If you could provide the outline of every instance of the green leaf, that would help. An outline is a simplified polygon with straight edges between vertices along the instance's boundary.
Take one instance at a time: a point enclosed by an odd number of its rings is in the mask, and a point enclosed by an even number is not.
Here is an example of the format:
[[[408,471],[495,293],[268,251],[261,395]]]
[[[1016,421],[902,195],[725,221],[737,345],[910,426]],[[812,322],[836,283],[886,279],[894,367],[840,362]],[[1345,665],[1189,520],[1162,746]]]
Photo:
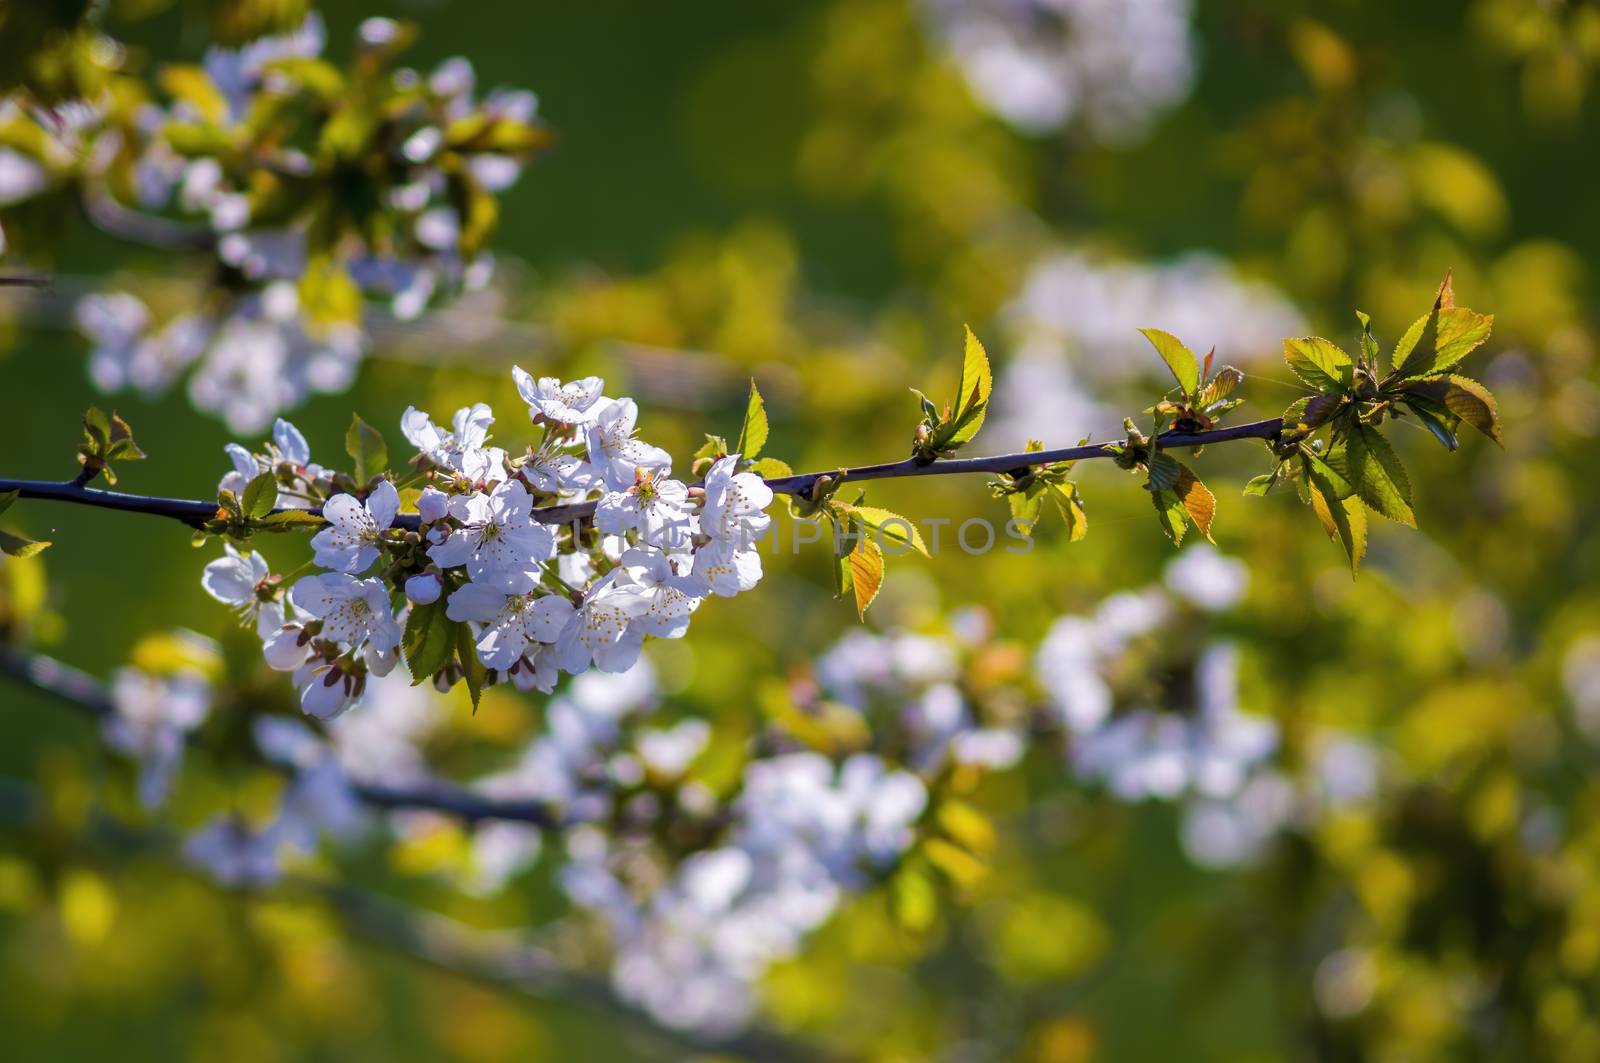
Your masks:
[[[477,655],[473,636],[469,625],[465,623],[455,623],[457,654],[469,692],[475,713],[480,703],[481,695],[487,676],[487,671]]]
[[[1396,372],[1406,379],[1415,379],[1448,370],[1485,342],[1492,331],[1493,315],[1479,314],[1467,308],[1451,306],[1438,309],[1432,317],[1431,342],[1417,343],[1396,366]]]
[[[1148,474],[1147,488],[1153,491],[1169,490],[1178,482],[1183,466],[1167,452],[1157,450],[1151,453],[1147,462]]]
[[[1420,402],[1408,399],[1407,406],[1422,425],[1448,450],[1453,452],[1458,449],[1459,441],[1452,427],[1460,422],[1457,418],[1451,416],[1449,424]]]
[[[1346,402],[1345,396],[1337,394],[1319,394],[1298,399],[1285,409],[1282,418],[1286,425],[1302,425],[1308,429],[1314,429],[1324,424],[1334,416]]]
[[[1199,389],[1200,370],[1197,356],[1172,334],[1159,329],[1141,327],[1140,332],[1146,337],[1166,364],[1186,396],[1193,396]]]
[[[1306,480],[1311,504],[1328,535],[1338,540],[1344,548],[1350,561],[1352,574],[1356,572],[1365,553],[1367,534],[1367,526],[1364,504],[1356,497],[1341,499],[1336,496],[1332,486],[1317,466],[1326,469],[1326,464],[1319,463],[1308,467]]]
[[[387,467],[388,459],[386,443],[378,430],[362,420],[359,415],[355,415],[345,437],[346,452],[355,462],[354,477],[360,483],[365,483]]]
[[[1456,417],[1477,429],[1499,445],[1504,445],[1500,435],[1497,401],[1487,388],[1471,378],[1451,374],[1444,377],[1417,382],[1408,388],[1408,393],[1442,406]]]
[[[1280,476],[1281,466],[1270,473],[1259,475],[1250,479],[1245,486],[1243,493],[1247,496],[1265,496],[1276,484]]]
[[[1158,515],[1158,521],[1163,532],[1175,546],[1180,544],[1187,529],[1187,510],[1179,496],[1171,488],[1151,491],[1151,497]]]
[[[275,507],[278,499],[278,486],[273,472],[269,470],[261,473],[249,481],[242,495],[241,502],[244,515],[249,518],[260,519],[269,515]]]
[[[1379,355],[1379,349],[1376,341],[1371,332],[1371,317],[1358,309],[1356,315],[1361,325],[1360,343],[1364,362],[1370,367],[1376,367]]]
[[[1415,518],[1410,505],[1411,493],[1409,480],[1403,466],[1387,440],[1374,428],[1358,423],[1344,438],[1345,467],[1349,480],[1357,495],[1373,509],[1389,519],[1414,527]]]
[[[0,492],[0,514],[2,514],[14,504],[20,496],[20,492],[16,490]]]
[[[1342,445],[1335,453],[1330,453],[1326,459],[1303,447],[1301,451],[1308,476],[1314,471],[1328,484],[1329,491],[1334,498],[1342,500],[1351,497],[1356,493],[1347,474],[1347,461]]]
[[[747,408],[735,450],[747,461],[752,461],[757,457],[767,441],[769,433],[769,424],[762,397],[752,377]]]
[[[748,471],[768,480],[788,477],[793,475],[793,470],[787,463],[777,458],[767,457],[751,463]]]
[[[423,683],[448,664],[457,645],[456,622],[450,621],[446,614],[445,601],[442,595],[438,601],[424,605],[413,604],[403,633],[402,650],[415,685]]]
[[[326,523],[323,517],[301,510],[286,510],[265,516],[257,522],[258,526],[268,531],[291,531],[318,527]]]
[[[865,611],[875,599],[880,591],[884,576],[884,558],[875,540],[869,535],[860,535],[848,557],[850,578],[859,618],[864,620]]]
[[[98,444],[102,451],[109,442],[111,437],[112,427],[110,419],[106,413],[96,406],[91,405],[85,412],[82,418],[86,436],[91,443]]]
[[[0,551],[7,555],[19,558],[28,558],[37,555],[52,545],[51,541],[36,541],[0,530]]]
[[[134,442],[132,429],[114,410],[110,416],[110,443],[106,451],[106,456],[111,459],[128,461],[145,459],[146,455]]]
[[[1324,393],[1340,392],[1348,388],[1352,379],[1353,363],[1348,354],[1332,342],[1320,337],[1285,338],[1284,345],[1286,362],[1294,373],[1308,385]]]
[[[970,328],[966,326],[964,357],[960,391],[955,408],[959,417],[971,411],[986,407],[992,393],[992,375],[988,358],[982,345]],[[982,422],[982,415],[980,411],[967,439],[976,434],[977,428]]]
[[[1058,484],[1054,483],[1048,485],[1049,494],[1056,505],[1068,530],[1069,542],[1081,541],[1087,535],[1087,520],[1076,484],[1068,482]]]
[[[888,510],[875,507],[841,505],[840,508],[853,516],[868,530],[878,536],[878,545],[891,544],[912,549],[926,557],[931,556],[916,525],[907,518]]]
[[[1030,536],[1042,513],[1044,496],[1049,486],[1036,482],[1023,490],[1014,492],[1006,496],[1014,521],[1021,525],[1024,531]]]

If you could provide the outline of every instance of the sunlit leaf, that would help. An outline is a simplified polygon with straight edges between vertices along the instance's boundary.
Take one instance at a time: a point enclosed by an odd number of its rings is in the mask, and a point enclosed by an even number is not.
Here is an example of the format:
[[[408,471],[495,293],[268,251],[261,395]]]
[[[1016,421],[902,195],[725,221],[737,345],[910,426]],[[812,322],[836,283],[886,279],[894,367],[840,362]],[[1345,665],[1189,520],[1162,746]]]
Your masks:
[[[1199,363],[1194,353],[1175,336],[1160,329],[1140,328],[1140,332],[1147,338],[1165,363],[1186,396],[1192,395],[1198,391],[1200,375]]]

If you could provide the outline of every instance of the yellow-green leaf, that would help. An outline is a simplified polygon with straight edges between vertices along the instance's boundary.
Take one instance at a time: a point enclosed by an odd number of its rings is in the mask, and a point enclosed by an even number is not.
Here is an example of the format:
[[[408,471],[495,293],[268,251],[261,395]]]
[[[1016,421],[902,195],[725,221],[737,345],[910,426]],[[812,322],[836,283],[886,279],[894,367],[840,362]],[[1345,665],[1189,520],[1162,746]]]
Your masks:
[[[1408,476],[1388,441],[1375,429],[1358,423],[1344,438],[1345,471],[1356,494],[1374,510],[1389,519],[1415,527],[1415,518],[1410,505],[1411,491]]]
[[[859,617],[863,619],[866,610],[879,594],[884,576],[884,557],[873,536],[863,534],[859,536],[848,558],[851,585],[853,589]]]
[[[1175,336],[1163,330],[1151,328],[1140,328],[1140,332],[1146,337],[1163,360],[1186,395],[1192,395],[1198,390],[1200,372],[1198,359],[1194,353]]]
[[[875,507],[840,504],[840,508],[856,517],[872,533],[876,536],[880,547],[886,544],[912,549],[926,557],[931,556],[921,535],[915,524],[907,518],[888,510]],[[904,549],[891,552],[903,553]]]
[[[752,377],[746,412],[735,450],[747,461],[752,461],[757,457],[767,441],[769,433],[769,424],[762,397]]]
[[[992,375],[988,358],[982,344],[968,326],[965,333],[964,359],[959,399],[955,409],[958,415],[988,403],[992,390]],[[976,434],[977,426],[973,425],[972,434]]]
[[[1348,387],[1351,381],[1353,364],[1348,354],[1332,342],[1321,337],[1312,336],[1284,339],[1285,360],[1294,373],[1309,386],[1326,393],[1340,391]]]

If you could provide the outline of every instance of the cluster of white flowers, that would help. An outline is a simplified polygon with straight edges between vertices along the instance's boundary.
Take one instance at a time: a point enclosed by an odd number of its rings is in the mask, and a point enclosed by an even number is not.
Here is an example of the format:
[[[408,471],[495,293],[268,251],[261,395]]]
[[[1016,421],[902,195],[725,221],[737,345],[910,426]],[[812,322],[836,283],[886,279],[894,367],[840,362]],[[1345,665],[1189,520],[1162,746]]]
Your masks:
[[[1247,861],[1284,828],[1306,829],[1328,812],[1371,797],[1380,765],[1366,743],[1327,729],[1306,734],[1300,771],[1277,766],[1278,724],[1239,709],[1235,649],[1205,631],[1248,590],[1245,566],[1202,543],[1180,553],[1157,586],[1110,596],[1088,617],[1060,617],[1031,658],[997,649],[991,620],[980,608],[956,610],[938,634],[851,632],[822,655],[790,689],[800,707],[847,706],[868,721],[876,750],[834,760],[770,734],[727,796],[716,795],[693,771],[712,736],[708,721],[689,717],[666,727],[651,719],[660,701],[654,669],[634,650],[625,669],[585,671],[545,703],[542,728],[510,767],[467,783],[469,791],[512,805],[543,808],[549,826],[503,819],[475,824],[461,881],[473,893],[494,894],[541,858],[552,825],[565,845],[559,880],[570,900],[609,930],[608,963],[616,992],[664,1023],[714,1036],[735,1031],[753,1017],[766,971],[802,950],[808,935],[909,851],[929,802],[931,782],[952,769],[1004,770],[1016,764],[1042,722],[1063,732],[1072,777],[1120,801],[1182,801],[1181,843],[1197,865],[1217,868]],[[294,775],[275,814],[262,825],[222,816],[188,839],[188,856],[225,882],[255,884],[279,879],[287,857],[372,827],[355,791],[360,786],[429,788],[435,781],[418,746],[440,722],[436,692],[394,675],[373,679],[371,704],[326,723],[322,738],[296,720],[259,720],[254,735],[262,754]],[[520,550],[534,549],[544,570],[553,564],[494,482],[465,478],[515,464],[490,443],[488,410],[468,407],[446,432],[413,412],[406,417],[413,440],[453,488],[420,505],[425,553],[466,534],[475,547],[437,574],[450,595],[493,581],[503,600],[529,581]],[[603,401],[597,383],[532,382],[530,405],[560,446],[532,448],[521,464],[563,469],[543,494],[553,501],[621,495],[606,483],[607,451],[625,451],[635,485],[663,455],[632,440],[631,423],[608,436],[596,411],[586,433],[574,430]],[[383,548],[398,502],[380,483],[363,504],[346,495],[316,549],[337,570],[301,580],[357,579]],[[231,552],[208,572],[208,587],[266,628],[281,589],[253,555]],[[634,514],[619,543],[590,549],[603,574],[586,574],[590,592],[627,566],[621,559],[658,531],[643,506],[614,499],[609,510]],[[280,467],[289,481],[328,482],[293,429],[283,425],[268,451],[231,476]],[[1189,676],[1174,704],[1155,704],[1142,684],[1125,680],[1152,661]],[[967,669],[1014,662],[978,705],[968,699]],[[563,639],[553,625],[529,621],[520,655],[550,653]],[[400,835],[438,829],[440,814],[406,809],[386,818]],[[498,655],[506,627],[485,620],[476,632],[481,653]],[[539,593],[562,577],[543,570],[523,595],[531,605],[566,592]],[[374,637],[390,589],[372,600],[365,638]],[[700,542],[723,518],[702,512],[690,538]],[[355,627],[340,627],[339,650],[356,652]],[[332,624],[354,625],[346,605],[324,611]],[[291,591],[289,617],[304,611]],[[426,529],[452,521],[437,540]],[[324,627],[307,645],[333,638]]]
[[[763,575],[756,543],[767,530],[772,493],[758,475],[738,472],[738,454],[715,460],[695,490],[671,476],[672,456],[634,436],[638,409],[630,398],[607,398],[597,377],[564,384],[554,378],[533,378],[518,367],[513,374],[542,440],[516,456],[488,442],[494,414],[483,403],[458,410],[448,432],[413,407],[402,417],[402,432],[418,451],[417,473],[430,481],[415,499],[414,531],[398,528],[402,497],[392,480],[380,480],[362,500],[335,487],[335,475],[313,464],[301,433],[280,419],[265,455],[229,447],[234,467],[220,487],[237,495],[252,477],[271,471],[288,503],[303,506],[322,497],[326,525],[311,541],[318,572],[295,579],[286,592],[257,556],[233,551],[208,565],[202,583],[210,594],[257,621],[269,665],[295,674],[306,714],[325,719],[339,715],[360,699],[368,673],[383,675],[394,665],[409,610],[441,607],[448,622],[470,624],[475,653],[490,683],[508,679],[520,689],[550,692],[562,672],[625,671],[636,662],[645,637],[681,638],[703,598],[750,591]],[[593,501],[593,527],[547,523],[541,508]],[[382,575],[368,574],[382,556]],[[447,685],[459,675],[440,672]]]
[[[923,0],[930,31],[949,49],[978,99],[1001,118],[1028,133],[1047,133],[1074,121],[1098,141],[1121,145],[1140,139],[1159,116],[1183,101],[1192,89],[1196,64],[1189,0]]]
[[[663,869],[641,874],[638,845],[591,828],[574,832],[561,881],[576,902],[603,915],[614,937],[613,983],[620,995],[646,1009],[662,1024],[719,1035],[745,1025],[756,1007],[759,982],[771,965],[798,953],[807,935],[830,917],[849,891],[862,889],[874,871],[888,868],[910,845],[929,796],[922,779],[871,754],[856,754],[839,766],[817,753],[792,753],[749,763],[733,810],[734,824],[725,843],[696,853],[679,864],[664,884],[653,880]]]
[[[279,412],[313,394],[346,390],[368,346],[355,293],[386,299],[397,319],[413,320],[442,295],[484,288],[492,278],[493,257],[462,237],[461,182],[483,196],[498,195],[517,181],[524,164],[527,135],[495,137],[495,129],[533,130],[538,102],[529,91],[497,90],[477,99],[472,65],[462,57],[449,58],[428,74],[404,67],[382,73],[397,102],[382,119],[394,126],[390,157],[370,169],[388,223],[382,240],[311,241],[315,196],[262,203],[250,176],[266,165],[287,183],[328,181],[327,164],[296,145],[317,137],[283,137],[255,145],[264,116],[297,113],[267,105],[319,90],[301,79],[328,43],[320,16],[313,13],[293,32],[258,39],[237,50],[212,47],[199,65],[163,83],[174,92],[168,103],[123,101],[107,88],[99,98],[39,108],[22,95],[0,100],[0,132],[12,146],[0,150],[0,208],[76,182],[98,197],[125,188],[130,202],[103,200],[91,206],[90,216],[127,237],[189,244],[215,258],[212,274],[229,278],[162,322],[137,295],[123,291],[90,294],[79,301],[77,324],[93,345],[90,378],[101,390],[162,394],[184,375],[195,407],[221,416],[235,432],[259,432]],[[380,70],[404,35],[398,22],[375,16],[357,29],[357,79],[364,64]],[[201,150],[201,144],[246,146],[254,169],[235,166],[236,149]],[[481,143],[451,144],[449,129],[482,129]]]
[[[1198,353],[1215,347],[1218,360],[1248,369],[1254,361],[1281,358],[1282,337],[1305,333],[1306,323],[1290,301],[1269,284],[1245,279],[1212,255],[1194,253],[1160,265],[1108,259],[1067,251],[1040,260],[1004,313],[1015,339],[1015,355],[1001,370],[995,386],[995,412],[987,429],[1000,445],[1021,445],[1044,424],[1078,424],[1113,432],[1121,422],[1119,386],[1147,377],[1156,363],[1138,328],[1152,324],[1176,335]]]
[[[951,640],[902,631],[876,635],[864,630],[853,630],[816,660],[813,673],[822,693],[892,729],[904,742],[906,764],[929,778],[947,764],[968,765],[1000,770],[1013,766],[1024,753],[1025,737],[1020,726],[981,725],[959,686],[958,653],[987,639],[990,624],[986,613],[973,608],[953,618]],[[802,688],[792,690],[801,705],[809,703],[809,692]]]

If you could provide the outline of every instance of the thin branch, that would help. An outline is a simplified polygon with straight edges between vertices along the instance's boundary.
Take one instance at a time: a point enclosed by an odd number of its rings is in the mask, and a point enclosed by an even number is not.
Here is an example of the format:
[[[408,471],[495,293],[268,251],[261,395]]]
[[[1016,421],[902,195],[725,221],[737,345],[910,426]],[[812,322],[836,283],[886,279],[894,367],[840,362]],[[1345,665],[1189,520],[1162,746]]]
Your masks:
[[[1047,451],[1024,452],[984,457],[943,459],[930,462],[916,458],[859,467],[802,473],[765,481],[775,493],[807,496],[820,476],[841,476],[850,482],[924,476],[1014,472],[1052,463],[1112,457],[1123,441],[1115,440]],[[0,492],[18,491],[20,498],[55,501],[169,517],[195,527],[218,516],[215,502],[152,497],[91,488],[72,481],[43,481],[0,478]],[[1244,439],[1274,440],[1281,433],[1282,421],[1275,418],[1204,432],[1166,431],[1157,438],[1161,447],[1170,449],[1206,445]],[[593,516],[596,503],[590,502],[533,510],[533,516],[542,523],[563,524]],[[394,522],[397,527],[416,529],[421,521],[416,514],[400,514]],[[304,512],[320,516],[320,506]]]
[[[436,780],[401,787],[351,782],[351,790],[366,804],[388,810],[428,811],[448,815],[471,824],[489,820],[518,822],[549,830],[563,826],[561,813],[545,802],[529,800],[496,800],[451,783]],[[103,718],[116,711],[107,685],[90,675],[47,655],[0,646],[0,672],[95,718]]]

